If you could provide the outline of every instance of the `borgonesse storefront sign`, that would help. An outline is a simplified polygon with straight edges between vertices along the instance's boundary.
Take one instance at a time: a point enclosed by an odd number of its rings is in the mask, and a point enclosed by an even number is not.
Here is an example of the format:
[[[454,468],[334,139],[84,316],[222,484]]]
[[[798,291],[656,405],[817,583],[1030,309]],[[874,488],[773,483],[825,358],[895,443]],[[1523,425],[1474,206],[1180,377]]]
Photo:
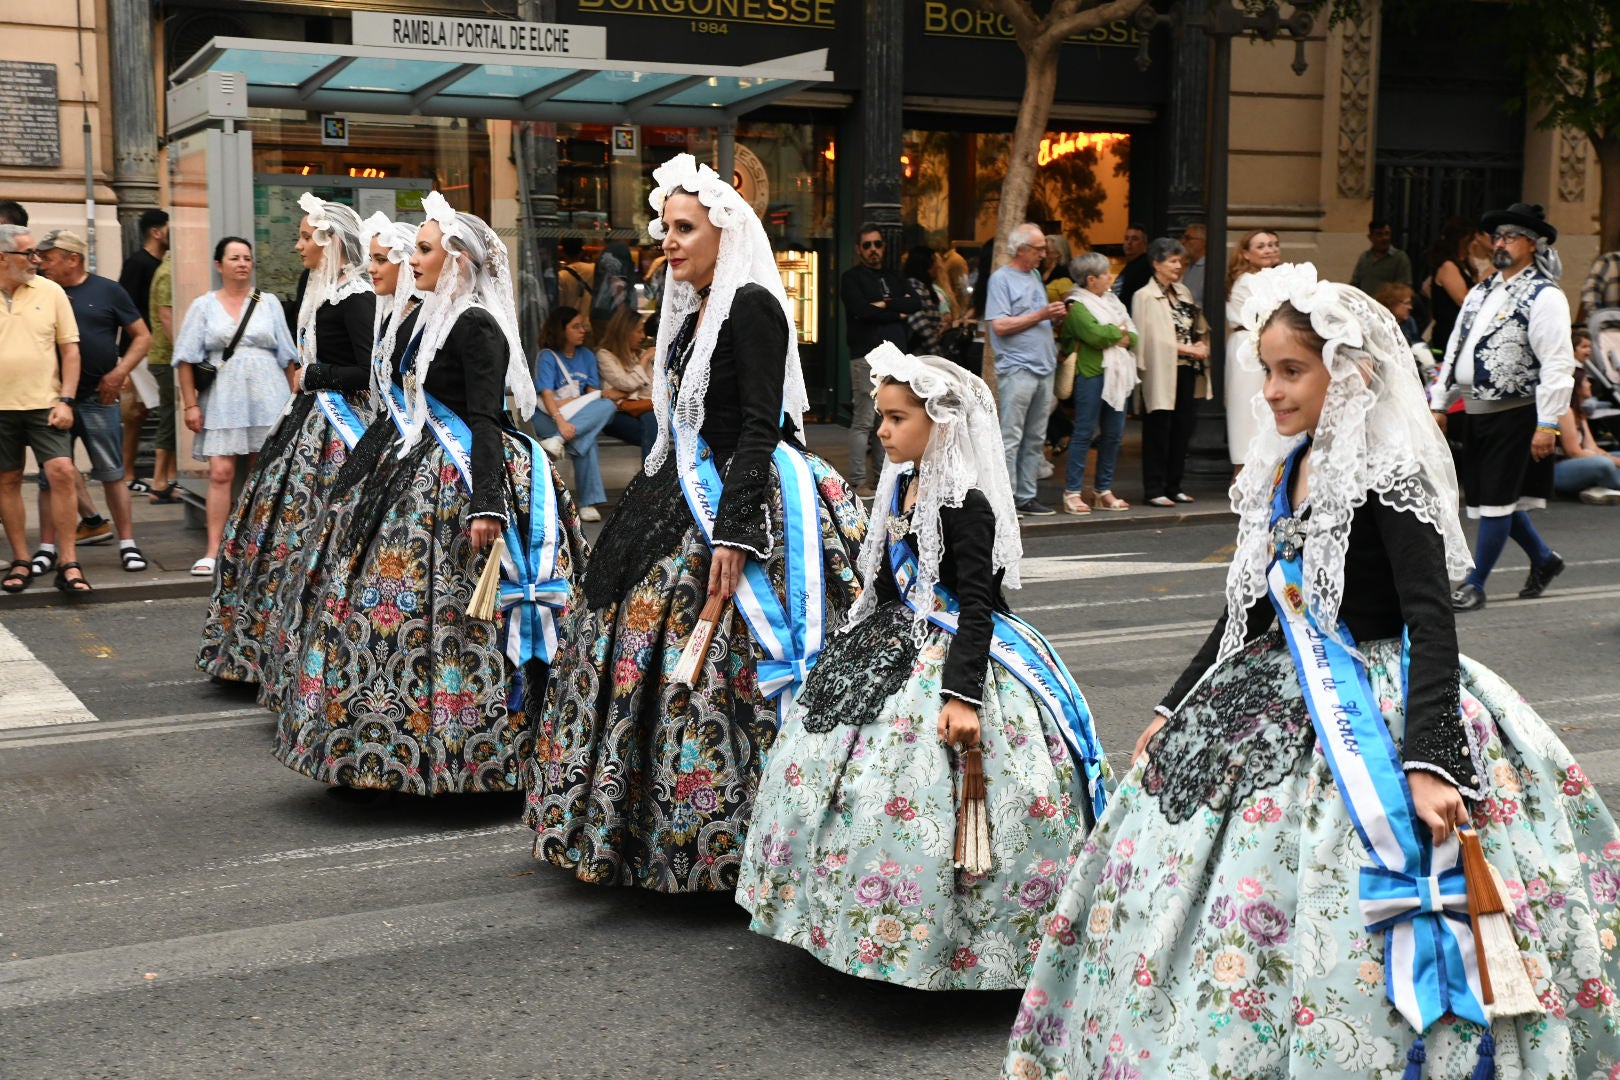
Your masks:
[[[366,11],[356,11],[352,17],[352,38],[355,45],[391,48],[432,48],[515,57],[521,56],[606,59],[606,31],[604,27]]]

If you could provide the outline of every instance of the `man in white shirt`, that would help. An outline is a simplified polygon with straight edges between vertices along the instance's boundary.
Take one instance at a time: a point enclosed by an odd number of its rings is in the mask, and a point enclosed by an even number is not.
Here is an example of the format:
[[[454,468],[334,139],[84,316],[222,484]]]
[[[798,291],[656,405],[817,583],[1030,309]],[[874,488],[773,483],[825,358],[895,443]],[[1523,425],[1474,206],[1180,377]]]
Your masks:
[[[1546,221],[1542,206],[1517,203],[1482,217],[1482,229],[1491,233],[1495,274],[1475,286],[1466,297],[1431,392],[1431,406],[1444,424],[1445,408],[1460,395],[1465,405],[1466,427],[1460,473],[1469,517],[1480,520],[1474,569],[1452,594],[1453,609],[1467,612],[1485,606],[1484,584],[1509,537],[1530,556],[1531,569],[1519,597],[1536,598],[1564,568],[1563,560],[1539,537],[1526,511],[1544,508],[1551,490],[1558,419],[1568,407],[1575,364],[1568,302],[1557,283],[1563,268],[1553,247],[1558,231]]]

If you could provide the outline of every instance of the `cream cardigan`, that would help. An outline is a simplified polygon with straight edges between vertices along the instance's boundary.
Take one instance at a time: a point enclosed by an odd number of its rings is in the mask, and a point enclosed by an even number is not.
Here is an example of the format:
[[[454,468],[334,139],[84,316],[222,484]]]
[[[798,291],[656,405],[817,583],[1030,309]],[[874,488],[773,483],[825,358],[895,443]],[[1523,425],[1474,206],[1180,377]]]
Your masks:
[[[1177,345],[1174,322],[1164,292],[1156,278],[1151,278],[1133,297],[1130,316],[1140,332],[1135,351],[1138,369],[1141,373],[1144,407],[1147,412],[1174,409],[1176,394]],[[1199,375],[1195,389],[1195,397],[1208,398],[1213,396],[1206,363],[1204,372]],[[1178,282],[1173,287],[1182,302],[1192,303],[1193,299],[1187,288]],[[1199,336],[1207,338],[1207,325],[1200,311],[1194,328]]]

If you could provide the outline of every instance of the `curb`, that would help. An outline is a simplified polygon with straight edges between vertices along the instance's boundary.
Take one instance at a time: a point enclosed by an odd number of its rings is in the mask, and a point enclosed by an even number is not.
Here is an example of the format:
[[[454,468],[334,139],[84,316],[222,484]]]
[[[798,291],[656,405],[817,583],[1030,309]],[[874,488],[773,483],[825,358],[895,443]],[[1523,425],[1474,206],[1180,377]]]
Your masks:
[[[71,594],[58,591],[48,581],[35,583],[27,592],[0,597],[0,619],[8,611],[14,610],[76,607],[93,604],[195,597],[207,598],[212,594],[213,578],[187,578],[183,579],[101,585],[92,582],[93,590],[87,594]]]

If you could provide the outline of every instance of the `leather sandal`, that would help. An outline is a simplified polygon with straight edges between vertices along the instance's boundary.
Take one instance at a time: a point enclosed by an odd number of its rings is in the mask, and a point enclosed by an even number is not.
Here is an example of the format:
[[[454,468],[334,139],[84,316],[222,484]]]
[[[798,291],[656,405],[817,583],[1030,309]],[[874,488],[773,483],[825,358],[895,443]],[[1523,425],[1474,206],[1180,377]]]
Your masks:
[[[154,490],[149,497],[149,501],[154,504],[172,504],[180,501],[177,492],[179,486],[177,482],[171,481],[166,487],[160,490]]]
[[[60,591],[71,594],[86,594],[94,590],[85,578],[82,566],[78,561],[61,563],[57,566],[54,585]],[[71,570],[77,570],[79,575],[75,578],[67,578],[67,572]]]
[[[34,576],[33,564],[27,560],[13,560],[8,571],[0,582],[0,588],[9,593],[20,593],[29,587]]]

